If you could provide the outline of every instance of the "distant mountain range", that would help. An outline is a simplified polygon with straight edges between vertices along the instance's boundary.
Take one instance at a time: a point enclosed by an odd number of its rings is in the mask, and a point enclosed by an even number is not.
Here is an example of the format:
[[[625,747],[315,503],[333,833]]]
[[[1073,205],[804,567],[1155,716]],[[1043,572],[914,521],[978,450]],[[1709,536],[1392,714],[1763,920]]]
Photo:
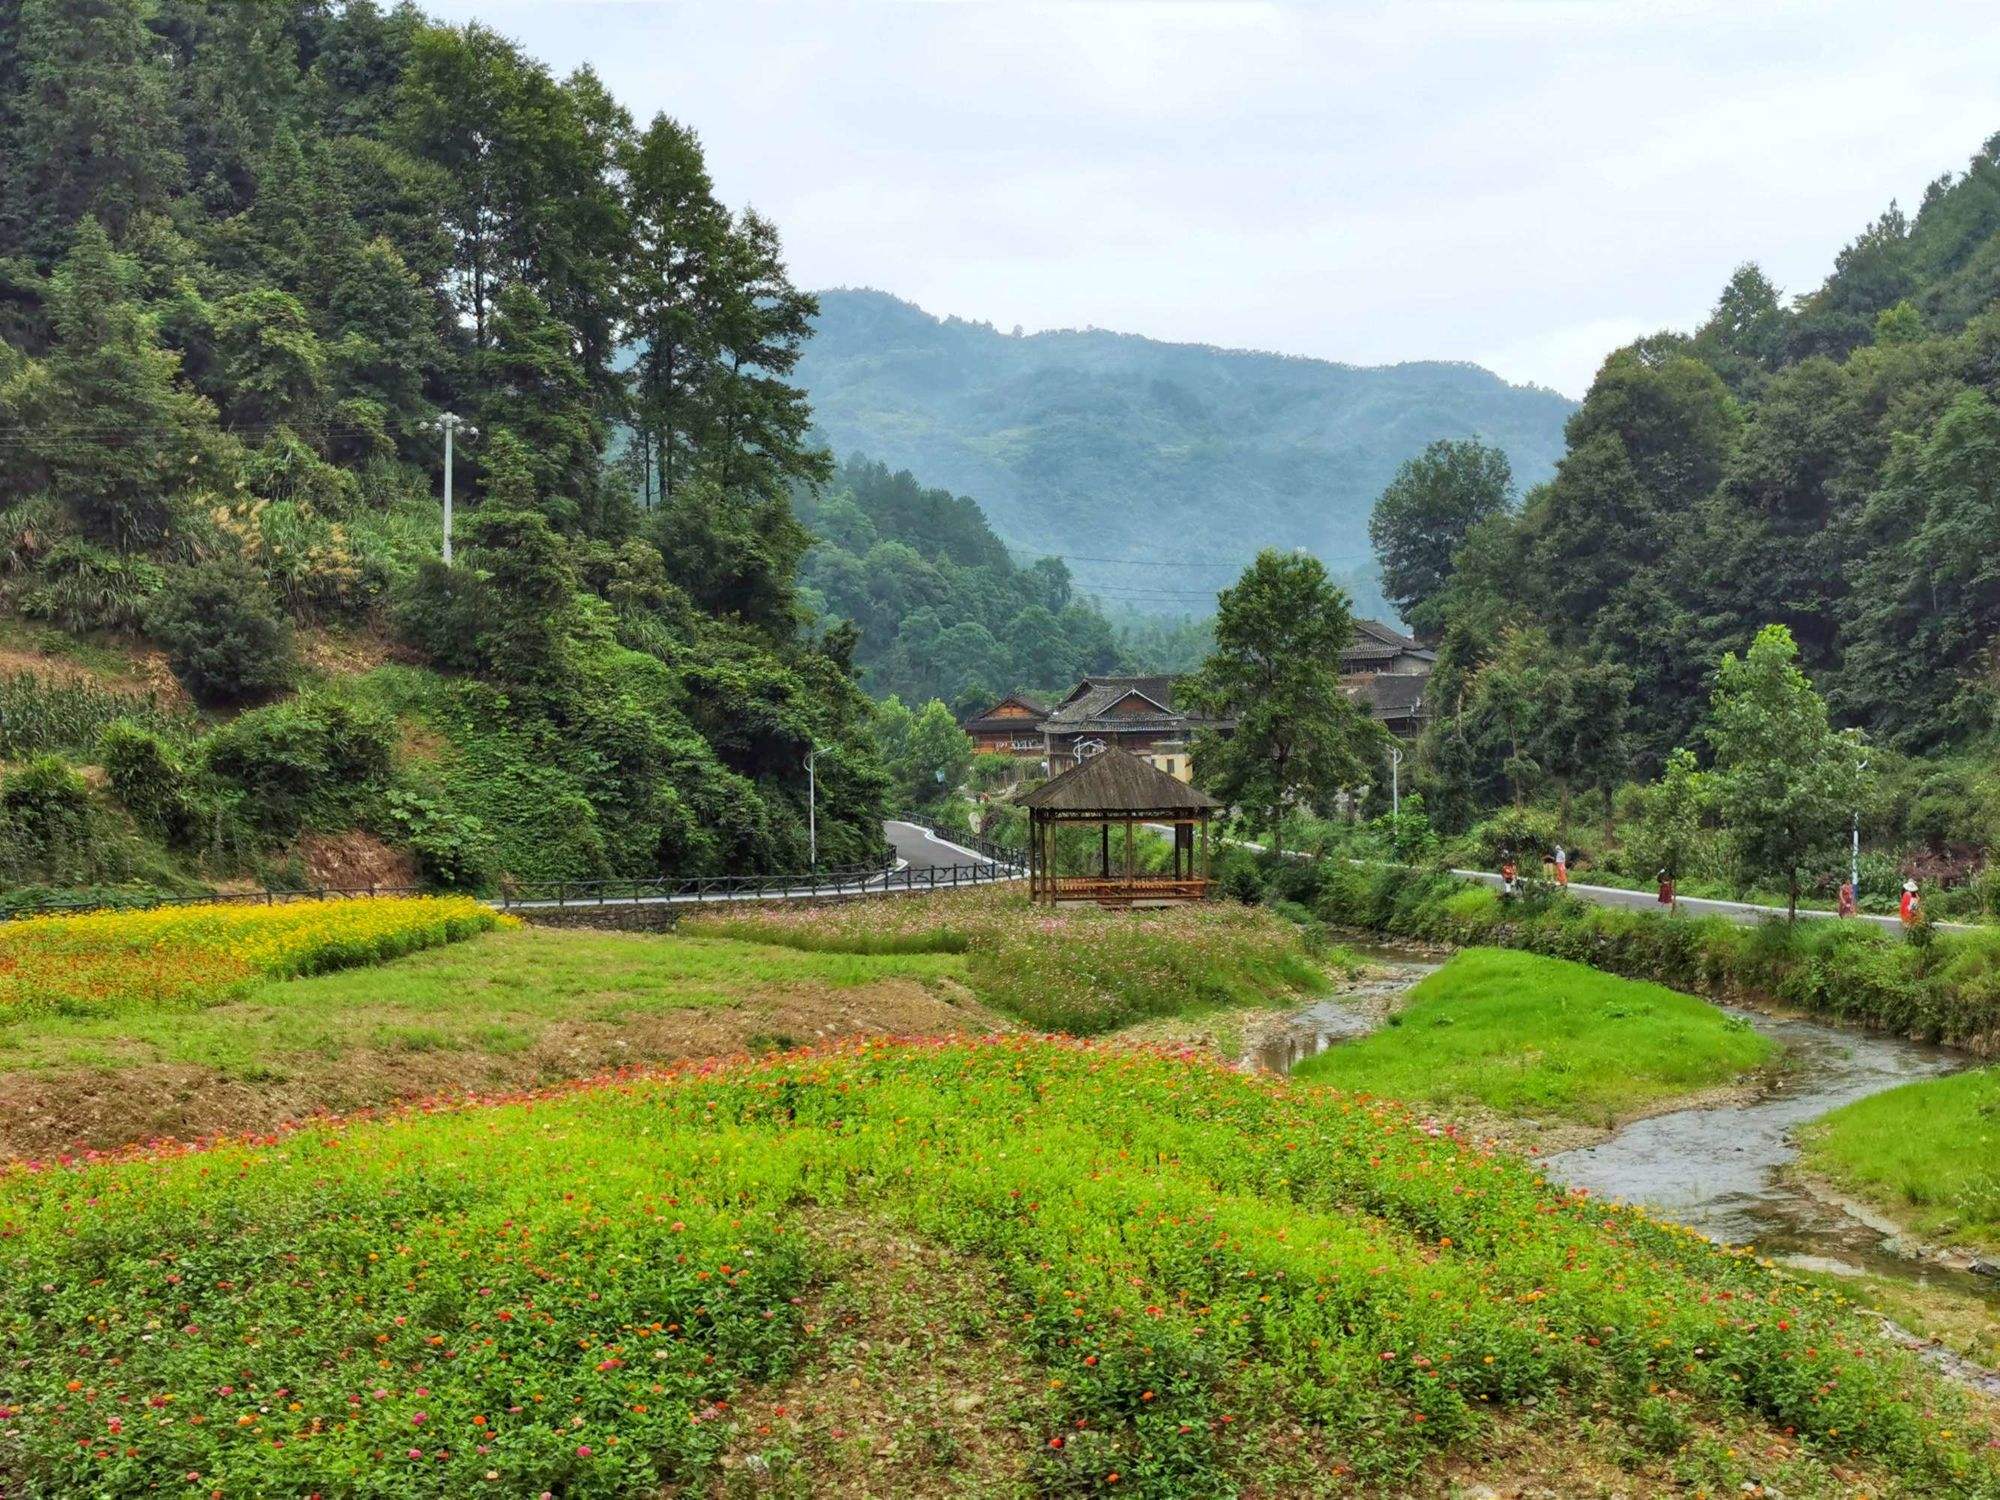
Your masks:
[[[882,291],[840,288],[820,293],[823,312],[796,375],[810,392],[816,423],[837,455],[860,453],[977,500],[1001,538],[1026,556],[1055,554],[1068,560],[1081,586],[1108,601],[1157,614],[1202,613],[1261,546],[1306,547],[1346,576],[1363,613],[1380,612],[1366,528],[1373,502],[1400,463],[1438,438],[1478,436],[1508,452],[1521,491],[1548,478],[1563,450],[1563,425],[1575,404],[1552,390],[1514,385],[1475,365],[1442,362],[1360,367],[1298,357],[1180,344],[1097,330],[1008,335],[986,324],[938,317]]]

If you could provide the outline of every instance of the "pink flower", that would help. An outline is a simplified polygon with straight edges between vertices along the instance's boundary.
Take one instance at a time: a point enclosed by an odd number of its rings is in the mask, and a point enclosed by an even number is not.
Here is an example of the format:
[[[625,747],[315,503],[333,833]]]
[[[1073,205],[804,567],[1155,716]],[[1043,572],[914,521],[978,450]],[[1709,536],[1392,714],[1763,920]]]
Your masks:
[[[579,1445],[576,1450],[577,1456],[581,1458],[589,1458],[592,1454],[591,1446],[587,1445]]]
[[[427,1413],[420,1411],[413,1414],[411,1418],[411,1423],[413,1427],[419,1427],[427,1421]]]
[[[407,1455],[410,1460],[415,1461],[421,1460],[423,1456],[421,1449],[413,1447],[407,1451]]]

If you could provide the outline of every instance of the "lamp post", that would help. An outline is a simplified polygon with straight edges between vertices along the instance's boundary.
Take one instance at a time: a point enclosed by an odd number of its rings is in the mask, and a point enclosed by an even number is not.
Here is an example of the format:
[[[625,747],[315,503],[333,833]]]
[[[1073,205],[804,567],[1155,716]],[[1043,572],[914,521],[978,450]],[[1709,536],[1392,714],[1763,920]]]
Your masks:
[[[451,412],[446,412],[427,425],[431,430],[443,432],[444,441],[443,508],[443,536],[442,559],[448,566],[453,562],[454,443],[455,434],[461,431],[469,438],[478,436],[477,428]]]
[[[1391,746],[1390,751],[1390,761],[1392,772],[1392,827],[1399,831],[1400,805],[1399,774],[1400,763],[1403,756],[1400,746]]]
[[[809,821],[809,868],[817,870],[816,814],[816,759],[827,747],[814,742],[805,760],[805,767],[808,771],[809,789],[808,809]]]
[[[1850,863],[1850,884],[1858,904],[1859,886],[1859,809],[1858,802],[1852,814]],[[1868,762],[1864,760],[1859,763],[1859,771],[1865,772]]]

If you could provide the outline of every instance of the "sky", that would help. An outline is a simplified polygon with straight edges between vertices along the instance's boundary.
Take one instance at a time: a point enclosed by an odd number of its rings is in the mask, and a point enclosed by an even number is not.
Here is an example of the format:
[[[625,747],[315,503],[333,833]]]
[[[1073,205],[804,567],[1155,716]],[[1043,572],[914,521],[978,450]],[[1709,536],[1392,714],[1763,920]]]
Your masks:
[[[876,286],[936,312],[1028,330],[1084,326],[1366,364],[1452,358],[1580,397],[1605,353],[1640,333],[1697,325],[1736,264],[1755,259],[1788,294],[1816,286],[1838,250],[1895,199],[1912,211],[1930,180],[1960,168],[2000,122],[2000,5],[1845,0],[1405,0],[1389,4],[1279,3],[1275,0],[424,0],[441,20],[479,20],[513,37],[560,73],[588,62],[641,121],[663,111],[700,132],[721,197],[774,218],[802,286]]]

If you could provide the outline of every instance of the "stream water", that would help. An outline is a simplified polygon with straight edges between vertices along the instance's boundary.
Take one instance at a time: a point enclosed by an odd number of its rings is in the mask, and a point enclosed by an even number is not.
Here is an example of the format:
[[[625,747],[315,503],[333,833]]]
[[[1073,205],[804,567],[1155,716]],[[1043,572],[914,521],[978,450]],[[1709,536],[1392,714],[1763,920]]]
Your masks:
[[[1553,1155],[1544,1163],[1552,1179],[1608,1200],[1638,1203],[1724,1243],[1756,1245],[1759,1253],[1803,1269],[1879,1275],[1979,1297],[2000,1317],[2000,1280],[1900,1254],[1893,1231],[1810,1193],[1786,1170],[1797,1159],[1794,1130],[1848,1103],[1913,1080],[1943,1075],[1971,1064],[1966,1055],[1885,1036],[1839,1030],[1809,1020],[1730,1010],[1786,1049],[1789,1062],[1775,1083],[1758,1098],[1681,1110],[1636,1120],[1597,1145]],[[1400,994],[1438,966],[1436,959],[1395,948],[1359,949],[1378,974],[1296,1014],[1289,1029],[1267,1040],[1242,1059],[1243,1067],[1287,1074],[1301,1059],[1373,1029]],[[1991,1373],[1968,1366],[1955,1373],[2000,1394],[2000,1382]]]

